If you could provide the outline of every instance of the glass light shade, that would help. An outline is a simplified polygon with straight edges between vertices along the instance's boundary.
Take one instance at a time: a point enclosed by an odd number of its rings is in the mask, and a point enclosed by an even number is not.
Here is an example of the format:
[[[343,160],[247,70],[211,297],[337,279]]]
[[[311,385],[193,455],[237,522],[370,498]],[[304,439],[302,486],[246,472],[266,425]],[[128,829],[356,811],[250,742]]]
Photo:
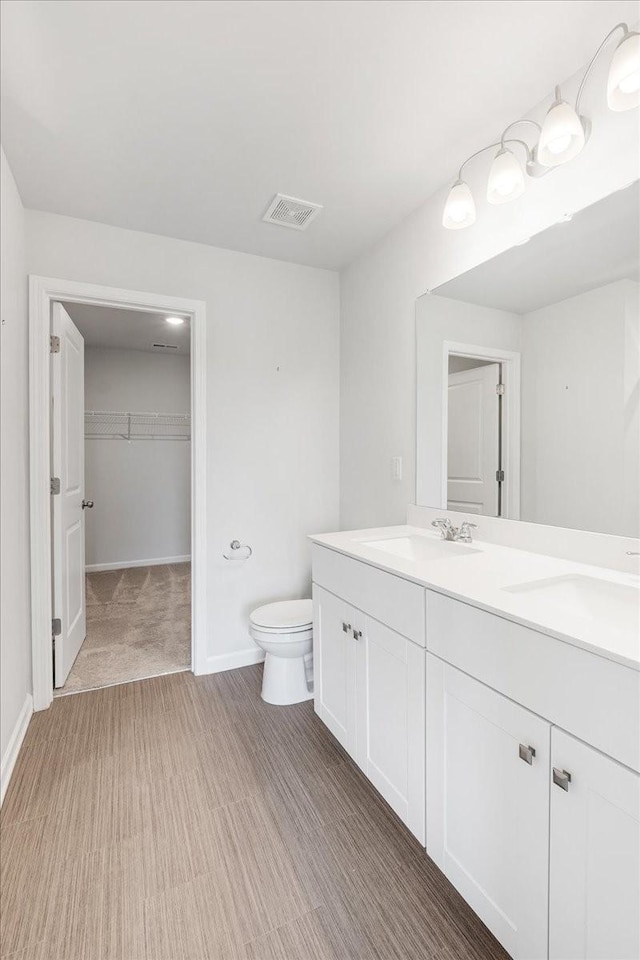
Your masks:
[[[640,35],[636,33],[629,33],[620,43],[616,49],[609,70],[607,88],[607,99],[610,109],[619,112],[634,108],[640,105]]]
[[[564,163],[574,158],[583,148],[585,141],[585,133],[581,122],[574,108],[564,100],[557,99],[550,109],[544,121],[538,146],[537,157],[540,164],[546,167],[553,167]]]
[[[476,218],[475,206],[472,194],[468,185],[463,180],[457,180],[453,185],[448,195],[443,214],[443,226],[449,229],[461,229],[474,223]]]
[[[524,174],[517,159],[512,151],[504,147],[499,150],[494,159],[490,170],[487,187],[487,201],[493,204],[499,204],[511,201],[522,195],[525,188]]]

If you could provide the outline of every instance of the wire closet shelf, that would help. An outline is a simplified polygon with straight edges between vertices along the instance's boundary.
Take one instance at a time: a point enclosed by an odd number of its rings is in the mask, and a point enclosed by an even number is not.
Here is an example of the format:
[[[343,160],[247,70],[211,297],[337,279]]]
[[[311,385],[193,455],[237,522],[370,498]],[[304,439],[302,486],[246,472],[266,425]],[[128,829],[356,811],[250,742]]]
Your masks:
[[[191,415],[182,415],[146,412],[129,412],[85,411],[85,439],[157,440],[187,441],[191,439]]]

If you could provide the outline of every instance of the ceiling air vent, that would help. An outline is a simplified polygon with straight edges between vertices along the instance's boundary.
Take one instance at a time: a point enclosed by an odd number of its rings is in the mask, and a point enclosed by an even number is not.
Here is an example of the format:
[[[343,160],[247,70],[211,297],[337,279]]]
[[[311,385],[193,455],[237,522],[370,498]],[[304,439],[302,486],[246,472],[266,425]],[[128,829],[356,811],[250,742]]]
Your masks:
[[[322,208],[322,205],[283,195],[277,193],[263,217],[263,221],[292,228],[298,230],[305,230]]]
[[[179,349],[178,344],[156,343],[151,344],[154,349],[165,350],[175,350]]]

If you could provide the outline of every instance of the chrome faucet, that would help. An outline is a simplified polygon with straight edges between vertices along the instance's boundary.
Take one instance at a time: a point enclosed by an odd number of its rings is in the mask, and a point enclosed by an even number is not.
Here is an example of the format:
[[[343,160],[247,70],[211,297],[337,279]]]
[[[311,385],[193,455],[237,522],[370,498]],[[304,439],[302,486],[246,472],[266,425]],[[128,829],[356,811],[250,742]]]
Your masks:
[[[455,527],[452,523],[449,518],[438,518],[433,520],[431,525],[436,528],[440,529],[442,539],[448,541],[455,541],[468,543],[472,542],[471,528],[477,528],[477,524],[467,520],[463,521],[459,527]]]

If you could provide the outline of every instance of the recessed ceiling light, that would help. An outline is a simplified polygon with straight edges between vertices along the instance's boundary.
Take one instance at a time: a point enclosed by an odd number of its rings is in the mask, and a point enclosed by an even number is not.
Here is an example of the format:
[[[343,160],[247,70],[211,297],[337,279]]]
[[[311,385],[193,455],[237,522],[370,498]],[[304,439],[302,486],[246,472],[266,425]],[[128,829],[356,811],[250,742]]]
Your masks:
[[[185,323],[184,319],[179,317],[166,317],[166,322],[173,325],[181,325]]]

